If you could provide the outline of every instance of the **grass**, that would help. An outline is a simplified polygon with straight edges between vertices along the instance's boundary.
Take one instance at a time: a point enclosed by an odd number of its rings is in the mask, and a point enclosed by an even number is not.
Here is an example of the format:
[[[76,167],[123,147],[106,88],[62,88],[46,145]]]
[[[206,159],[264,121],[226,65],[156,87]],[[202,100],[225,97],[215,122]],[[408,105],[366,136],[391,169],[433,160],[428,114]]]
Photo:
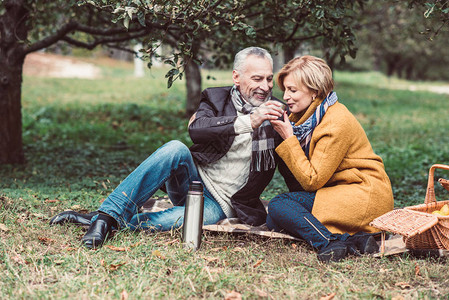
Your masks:
[[[0,296],[6,299],[54,299],[67,298],[90,299],[223,299],[233,291],[240,293],[244,299],[315,299],[335,294],[337,299],[448,299],[447,260],[419,259],[410,257],[406,254],[387,258],[351,258],[341,263],[326,265],[318,263],[312,249],[303,243],[262,238],[254,236],[205,233],[202,248],[194,253],[184,251],[180,245],[181,231],[152,234],[121,231],[100,250],[90,251],[80,247],[79,241],[86,229],[73,226],[48,227],[48,219],[64,209],[94,210],[122,179],[155,149],[169,140],[177,139],[190,144],[186,130],[187,120],[183,117],[185,82],[178,82],[168,91],[163,77],[165,70],[154,69],[143,78],[132,78],[132,67],[126,64],[112,64],[108,61],[96,60],[103,70],[103,78],[92,80],[25,77],[23,87],[23,134],[28,163],[24,165],[0,166]],[[336,72],[336,90],[341,101],[354,113],[365,129],[375,151],[383,158],[394,189],[396,207],[423,203],[429,167],[434,163],[449,163],[449,137],[447,130],[449,96],[434,94],[428,92],[393,89],[383,83],[389,80],[375,73],[356,74]],[[203,76],[212,75],[216,80],[205,80],[204,86],[230,84],[230,71],[204,71]],[[263,195],[267,199],[286,190],[281,177],[277,175]],[[439,199],[447,199],[447,192],[438,187],[436,192]],[[447,172],[437,171],[437,176],[449,177]],[[280,90],[274,93],[281,98]]]

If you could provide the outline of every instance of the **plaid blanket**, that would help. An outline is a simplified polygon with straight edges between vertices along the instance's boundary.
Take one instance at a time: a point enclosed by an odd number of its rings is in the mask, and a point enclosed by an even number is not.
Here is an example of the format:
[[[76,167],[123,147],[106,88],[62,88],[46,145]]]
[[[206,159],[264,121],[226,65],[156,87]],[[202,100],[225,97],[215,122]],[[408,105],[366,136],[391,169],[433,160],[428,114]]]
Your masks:
[[[267,228],[265,224],[260,226],[252,226],[242,223],[236,218],[229,218],[222,220],[216,224],[203,226],[204,230],[219,232],[246,234],[253,234],[270,238],[278,238],[300,241],[304,241],[287,234],[271,231]],[[408,252],[415,256],[422,256],[445,257],[449,256],[449,250],[436,249],[432,250],[426,249],[422,250],[418,249],[407,249],[401,235],[391,235],[385,242],[385,249],[383,254],[379,253],[373,255],[379,257],[393,255]],[[151,212],[160,211],[172,207],[172,204],[167,196],[163,197],[149,199],[144,205],[141,210],[143,212]],[[266,207],[267,203],[265,200],[264,204]]]

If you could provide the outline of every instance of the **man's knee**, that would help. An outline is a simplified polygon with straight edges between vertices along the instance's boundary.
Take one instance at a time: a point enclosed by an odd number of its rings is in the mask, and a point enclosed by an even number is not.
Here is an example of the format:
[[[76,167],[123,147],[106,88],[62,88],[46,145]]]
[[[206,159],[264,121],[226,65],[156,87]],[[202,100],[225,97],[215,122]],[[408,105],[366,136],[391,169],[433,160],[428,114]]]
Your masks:
[[[161,149],[164,149],[165,151],[169,151],[172,153],[190,153],[189,149],[185,144],[178,140],[173,140],[168,142],[161,147]]]

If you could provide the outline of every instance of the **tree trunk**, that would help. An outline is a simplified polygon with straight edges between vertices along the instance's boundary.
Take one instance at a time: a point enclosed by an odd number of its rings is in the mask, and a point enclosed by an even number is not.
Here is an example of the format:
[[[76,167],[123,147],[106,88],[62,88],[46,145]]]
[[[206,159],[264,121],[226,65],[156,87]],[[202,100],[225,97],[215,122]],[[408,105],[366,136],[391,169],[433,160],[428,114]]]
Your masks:
[[[199,105],[201,93],[201,73],[198,64],[191,60],[187,64],[185,68],[185,74],[187,94],[186,105],[186,115],[189,117],[196,111]]]
[[[286,63],[288,62],[295,57],[296,47],[294,47],[284,44],[283,47],[284,63]]]
[[[5,8],[5,13],[0,16],[0,164],[11,164],[24,163],[25,159],[23,150],[22,137],[21,94],[22,72],[25,55],[22,47],[23,42],[27,40],[27,34],[26,21],[27,11],[23,0],[6,0],[4,4]]]
[[[22,64],[16,63],[20,66],[11,66],[5,63],[2,56],[0,63],[0,147],[0,164],[10,164],[23,163],[25,162],[22,142],[22,129],[21,102]]]

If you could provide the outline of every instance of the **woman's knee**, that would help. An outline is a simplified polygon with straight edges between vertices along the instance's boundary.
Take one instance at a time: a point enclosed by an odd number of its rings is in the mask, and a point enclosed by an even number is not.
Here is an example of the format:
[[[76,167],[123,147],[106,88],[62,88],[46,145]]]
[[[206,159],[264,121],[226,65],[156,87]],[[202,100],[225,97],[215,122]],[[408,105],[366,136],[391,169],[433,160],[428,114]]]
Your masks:
[[[287,193],[285,193],[277,196],[270,200],[270,201],[268,204],[268,212],[270,213],[274,212],[273,213],[282,207],[282,203],[285,203],[285,201]]]

